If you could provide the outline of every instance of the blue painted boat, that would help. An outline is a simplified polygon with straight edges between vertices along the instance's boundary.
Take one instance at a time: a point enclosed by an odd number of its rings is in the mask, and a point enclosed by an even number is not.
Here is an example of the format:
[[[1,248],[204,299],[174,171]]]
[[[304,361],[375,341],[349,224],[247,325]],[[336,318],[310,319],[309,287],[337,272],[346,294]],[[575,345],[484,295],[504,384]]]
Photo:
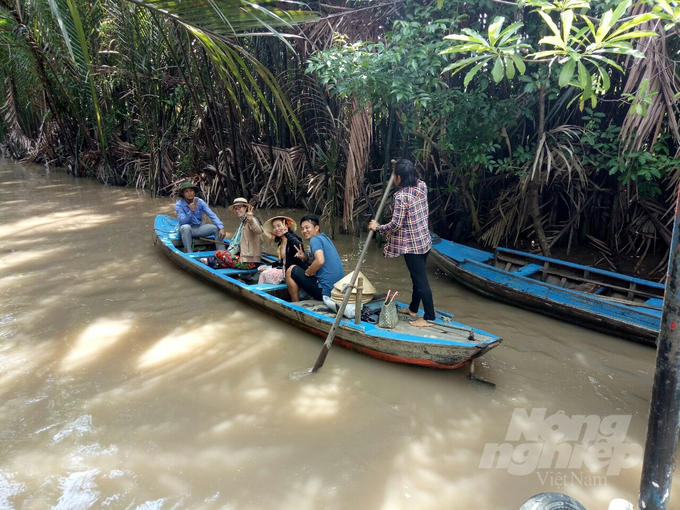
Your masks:
[[[435,237],[432,253],[432,259],[438,267],[458,282],[488,297],[613,335],[633,340],[654,347],[658,335],[665,287],[661,284],[596,268],[514,250],[498,248],[492,253]]]
[[[354,320],[342,320],[336,334],[335,343],[347,348],[383,360],[442,369],[455,369],[468,364],[501,343],[501,338],[451,320],[450,314],[438,311],[434,326],[429,328],[415,328],[409,325],[406,315],[393,330],[383,329],[371,322],[363,321],[356,325]],[[155,220],[157,243],[171,260],[190,273],[225,290],[238,299],[291,324],[325,338],[335,319],[335,313],[329,311],[321,301],[307,300],[294,303],[287,301],[288,295],[286,285],[256,284],[249,277],[257,274],[257,270],[214,269],[202,263],[197,259],[214,254],[209,251],[185,253],[180,249],[181,243],[177,230],[177,220],[165,215],[158,215]],[[381,307],[383,297],[364,305],[377,316]]]

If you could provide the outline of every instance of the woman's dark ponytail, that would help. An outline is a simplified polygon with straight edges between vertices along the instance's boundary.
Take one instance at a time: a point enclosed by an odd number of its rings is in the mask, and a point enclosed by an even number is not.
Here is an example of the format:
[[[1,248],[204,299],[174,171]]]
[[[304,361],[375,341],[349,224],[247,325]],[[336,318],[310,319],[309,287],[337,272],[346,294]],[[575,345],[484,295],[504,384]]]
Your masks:
[[[394,171],[394,175],[401,177],[400,187],[407,187],[416,186],[418,181],[414,165],[410,160],[406,159],[401,159],[395,164]]]

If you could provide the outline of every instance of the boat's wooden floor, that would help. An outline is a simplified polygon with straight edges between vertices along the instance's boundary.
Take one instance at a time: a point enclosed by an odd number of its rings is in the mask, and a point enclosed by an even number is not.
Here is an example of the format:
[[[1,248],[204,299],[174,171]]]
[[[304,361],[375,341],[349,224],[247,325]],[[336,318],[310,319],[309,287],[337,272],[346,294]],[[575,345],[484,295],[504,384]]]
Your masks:
[[[662,286],[655,283],[621,275],[609,274],[605,271],[599,271],[595,268],[589,268],[562,261],[547,259],[541,264],[535,263],[533,259],[544,259],[541,257],[500,248],[495,251],[494,261],[488,263],[498,269],[536,281],[546,283],[594,297],[606,301],[616,302],[622,304],[660,310],[663,302],[664,290]]]
[[[399,314],[399,323],[392,329],[384,329],[380,328],[380,331],[388,331],[393,332],[399,335],[414,335],[420,337],[451,341],[461,341],[479,343],[488,339],[487,337],[477,334],[473,334],[472,328],[466,328],[453,324],[441,323],[437,323],[427,328],[417,328],[410,325],[411,317],[405,314]],[[330,318],[334,318],[336,313],[328,309],[322,301],[314,300],[304,300],[296,303],[296,304],[316,313],[322,314]],[[382,300],[366,303],[363,307],[373,311],[376,322],[382,304]]]

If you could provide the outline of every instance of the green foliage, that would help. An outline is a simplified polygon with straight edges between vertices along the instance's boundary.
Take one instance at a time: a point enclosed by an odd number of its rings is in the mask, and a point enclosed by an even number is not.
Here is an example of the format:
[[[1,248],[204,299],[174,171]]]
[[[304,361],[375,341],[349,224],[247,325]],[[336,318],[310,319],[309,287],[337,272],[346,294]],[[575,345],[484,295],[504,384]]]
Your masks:
[[[661,20],[669,22],[664,27],[665,30],[669,30],[680,27],[680,3],[674,0],[655,0],[655,5],[652,12]]]
[[[494,172],[500,164],[493,156],[499,152],[504,136],[500,128],[512,129],[516,123],[516,119],[520,111],[516,101],[509,99],[499,100],[482,91],[463,92],[455,89],[451,89],[441,92],[436,101],[438,108],[432,112],[432,116],[424,118],[423,123],[445,122],[445,129],[438,134],[439,147],[445,150],[452,162],[465,168],[480,167]]]
[[[455,52],[445,52],[449,44],[442,37],[468,17],[462,16],[436,19],[429,21],[415,16],[407,20],[395,22],[392,30],[385,34],[385,40],[375,43],[348,43],[344,37],[338,36],[330,49],[312,55],[308,61],[307,72],[314,73],[330,93],[344,99],[354,96],[363,102],[369,101],[381,112],[387,104],[398,113],[405,131],[431,139],[466,180],[468,186],[473,189],[485,171],[497,168],[500,164],[495,157],[503,141],[502,127],[510,129],[516,124],[519,108],[514,100],[500,100],[481,89],[472,89],[467,92],[451,87],[441,72],[455,57]],[[514,26],[502,30],[502,23],[498,23],[491,31],[493,40],[499,48],[506,44],[517,44],[518,35]],[[503,65],[503,72],[512,74],[517,66],[524,72],[521,61],[515,66],[513,56],[507,54],[511,67]],[[457,188],[451,183],[450,191]]]
[[[273,27],[290,27],[294,24],[315,21],[319,20],[317,13],[307,10],[281,9],[279,3],[268,0],[211,0],[207,2],[203,0],[184,0],[180,2],[173,0],[155,0],[151,1],[137,0],[123,0],[183,23],[188,26],[196,28],[217,38],[228,39],[232,37],[247,35],[249,31],[265,29],[269,32],[281,36]],[[298,2],[289,2],[291,5]]]
[[[628,152],[621,158],[612,162],[609,171],[609,175],[614,175],[624,184],[630,182],[637,186],[642,198],[654,198],[660,195],[662,191],[660,184],[670,176],[677,173],[680,169],[680,161],[671,155],[668,144],[670,140],[668,135],[664,135],[659,138],[652,151],[642,151]]]
[[[659,91],[647,91],[649,84],[649,79],[645,78],[640,84],[637,94],[623,93],[621,94],[622,98],[627,100],[632,104],[629,110],[629,114],[633,114],[642,116],[646,116],[648,107],[652,105],[653,101],[653,96],[657,95]]]
[[[344,37],[337,35],[334,45],[329,49],[312,55],[308,61],[307,73],[315,73],[322,84],[326,85],[331,93],[342,98],[356,96],[363,102],[369,100],[376,104],[387,104],[394,106],[409,104],[425,108],[429,107],[435,92],[447,86],[439,71],[451,59],[440,54],[446,45],[441,40],[456,22],[451,19],[443,19],[430,23],[415,21],[396,21],[393,30],[385,34],[385,42],[370,43],[364,42],[348,43]]]
[[[654,198],[660,195],[662,191],[659,183],[680,170],[680,160],[672,156],[670,146],[672,140],[668,134],[662,134],[651,151],[645,150],[621,153],[619,138],[620,127],[610,123],[603,129],[602,124],[606,119],[604,114],[587,109],[583,118],[587,123],[585,132],[581,140],[584,146],[588,149],[583,157],[584,165],[589,165],[597,171],[606,171],[609,175],[613,176],[624,185],[633,184],[637,186],[642,198]]]
[[[0,7],[0,89],[4,98],[0,103],[0,109],[4,106],[5,99],[9,101],[10,97],[14,97],[16,111],[20,123],[26,132],[30,136],[37,131],[42,120],[40,109],[43,101],[43,91],[36,70],[35,63],[25,39],[21,36],[22,30],[11,15],[9,11]],[[3,132],[7,132],[8,126],[3,126]],[[3,125],[2,115],[0,115],[0,125]],[[7,88],[12,87],[13,96]]]
[[[467,73],[464,80],[464,87],[467,87],[477,73],[484,67],[492,67],[491,73],[494,81],[498,83],[505,77],[512,80],[515,75],[515,68],[521,74],[525,73],[526,68],[521,56],[522,52],[526,52],[531,45],[521,42],[521,33],[522,23],[514,23],[503,29],[505,18],[497,17],[489,26],[486,39],[476,31],[469,28],[463,29],[461,34],[452,34],[445,36],[446,40],[460,41],[459,44],[454,45],[442,51],[443,54],[473,53],[473,56],[455,62],[445,67],[442,72],[451,71],[453,75],[475,64]]]
[[[515,77],[514,66],[523,75],[525,65],[560,65],[558,83],[560,87],[574,87],[580,90],[579,102],[582,109],[586,101],[590,100],[593,107],[597,104],[597,95],[610,90],[610,69],[623,70],[613,58],[617,55],[625,55],[642,59],[643,54],[634,49],[631,40],[642,37],[655,37],[655,32],[637,30],[640,25],[654,18],[656,14],[646,13],[627,20],[623,18],[632,5],[632,0],[624,0],[616,8],[605,11],[596,25],[591,19],[588,4],[577,0],[568,0],[561,2],[551,2],[544,0],[527,0],[524,4],[535,8],[545,27],[551,33],[532,44],[548,47],[520,58],[520,54],[530,47],[531,39],[521,39],[519,32],[524,23],[515,23],[501,31],[504,20],[498,17],[489,27],[486,38],[469,29],[463,29],[462,33],[448,35],[445,39],[459,42],[446,49],[446,53],[472,53],[469,57],[451,64],[444,70],[456,73],[473,66],[467,73],[464,83],[466,87],[480,70],[490,71],[495,82],[500,82],[504,77],[511,79]],[[559,13],[559,20],[553,20],[554,13]]]
[[[91,106],[95,121],[103,156],[107,154],[108,139],[104,132],[102,116],[96,87],[94,79],[94,68],[88,45],[88,40],[85,27],[78,8],[74,0],[50,0],[52,12],[60,26],[65,43],[74,62],[80,71],[81,79],[88,83],[91,96]]]

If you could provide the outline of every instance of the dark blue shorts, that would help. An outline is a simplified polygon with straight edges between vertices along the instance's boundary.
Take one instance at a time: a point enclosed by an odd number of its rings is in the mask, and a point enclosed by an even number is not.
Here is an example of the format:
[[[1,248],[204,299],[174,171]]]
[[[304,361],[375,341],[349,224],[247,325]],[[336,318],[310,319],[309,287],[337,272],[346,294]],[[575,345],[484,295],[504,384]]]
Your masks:
[[[305,276],[305,270],[298,266],[293,266],[291,274],[291,278],[295,281],[299,288],[303,290],[314,299],[321,301],[323,298],[321,289],[318,283],[318,278],[315,276]]]

